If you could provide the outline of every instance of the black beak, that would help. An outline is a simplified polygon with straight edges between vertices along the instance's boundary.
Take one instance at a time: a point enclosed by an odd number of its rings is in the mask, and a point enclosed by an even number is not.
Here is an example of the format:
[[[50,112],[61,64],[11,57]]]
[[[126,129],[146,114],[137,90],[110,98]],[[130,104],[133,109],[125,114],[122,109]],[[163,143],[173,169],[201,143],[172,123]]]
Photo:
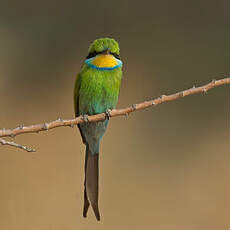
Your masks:
[[[107,49],[103,51],[102,54],[110,54],[110,50],[108,49]]]

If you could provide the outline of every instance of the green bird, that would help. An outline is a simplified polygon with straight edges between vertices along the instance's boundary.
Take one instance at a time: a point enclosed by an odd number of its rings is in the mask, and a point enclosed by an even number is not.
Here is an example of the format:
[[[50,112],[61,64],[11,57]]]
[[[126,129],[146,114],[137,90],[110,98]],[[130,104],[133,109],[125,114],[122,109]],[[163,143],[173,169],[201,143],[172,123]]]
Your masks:
[[[87,56],[76,79],[74,91],[74,100],[75,116],[95,115],[96,114],[105,112],[109,117],[109,111],[115,108],[118,100],[122,75],[122,62],[120,59],[120,52],[118,43],[114,39],[108,38],[102,38],[96,40],[90,45]],[[98,185],[99,169],[98,167],[100,143],[108,125],[108,118],[107,120],[92,123],[88,122],[84,123],[78,125],[82,139],[82,140],[86,147],[85,162],[84,202],[83,215],[85,218],[87,215],[90,204],[98,221],[100,220],[100,214],[98,206]]]

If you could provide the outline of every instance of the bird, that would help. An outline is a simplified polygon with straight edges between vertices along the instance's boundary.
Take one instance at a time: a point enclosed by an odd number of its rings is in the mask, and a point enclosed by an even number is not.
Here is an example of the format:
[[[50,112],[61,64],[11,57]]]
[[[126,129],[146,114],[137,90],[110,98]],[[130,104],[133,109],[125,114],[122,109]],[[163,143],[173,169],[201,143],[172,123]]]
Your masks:
[[[84,122],[78,125],[78,126],[82,140],[86,147],[85,154],[85,165],[84,170],[85,174],[84,187],[84,196],[83,217],[87,217],[87,214],[90,204],[97,220],[100,221],[100,214],[98,205],[99,189],[98,181],[99,179],[99,149],[101,140],[107,128],[111,110],[115,108],[117,104],[120,91],[120,87],[122,78],[122,66],[123,64],[120,58],[120,50],[118,42],[112,38],[105,37],[94,40],[90,45],[88,50],[88,54],[84,62],[81,67],[80,71],[77,75],[75,82],[74,93],[74,103],[75,115],[76,117],[81,116],[87,120],[87,116],[101,113],[105,113],[107,118],[103,121],[93,122]]]

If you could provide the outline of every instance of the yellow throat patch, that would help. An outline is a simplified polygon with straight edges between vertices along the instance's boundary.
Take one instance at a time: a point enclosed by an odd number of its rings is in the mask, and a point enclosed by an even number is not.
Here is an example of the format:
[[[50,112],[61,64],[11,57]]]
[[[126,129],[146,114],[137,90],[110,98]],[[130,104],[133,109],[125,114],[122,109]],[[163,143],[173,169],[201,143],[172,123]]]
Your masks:
[[[109,67],[113,67],[117,65],[118,63],[116,59],[113,55],[107,54],[100,54],[98,55],[93,59],[91,63],[96,66],[100,68]]]

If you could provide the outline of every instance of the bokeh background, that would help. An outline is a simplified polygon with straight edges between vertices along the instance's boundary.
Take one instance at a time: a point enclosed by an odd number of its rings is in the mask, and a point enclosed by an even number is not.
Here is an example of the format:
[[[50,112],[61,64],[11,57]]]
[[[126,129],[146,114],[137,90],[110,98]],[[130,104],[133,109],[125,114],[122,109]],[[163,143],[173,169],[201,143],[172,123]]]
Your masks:
[[[131,114],[128,118],[120,117],[111,119],[109,128],[102,142],[100,160],[100,206],[102,217],[101,223],[97,223],[91,209],[87,219],[82,219],[84,167],[84,148],[77,128],[60,128],[38,134],[28,134],[16,137],[16,142],[37,148],[37,153],[29,153],[6,146],[0,146],[0,229],[9,230],[117,229],[200,230],[230,229],[230,137],[230,89],[228,85],[210,91],[206,96],[196,95]],[[113,37],[120,43],[121,55],[124,65],[124,75],[118,107],[122,107],[205,83],[228,76],[230,72],[230,16],[229,12],[230,4],[229,0],[202,0],[184,1],[180,0],[146,1],[62,1],[46,0],[34,1],[23,0],[19,1],[1,1],[0,14],[0,127],[10,128],[22,124],[26,125],[54,120],[58,117],[73,118],[73,87],[75,78],[86,55],[90,42],[99,37]]]

